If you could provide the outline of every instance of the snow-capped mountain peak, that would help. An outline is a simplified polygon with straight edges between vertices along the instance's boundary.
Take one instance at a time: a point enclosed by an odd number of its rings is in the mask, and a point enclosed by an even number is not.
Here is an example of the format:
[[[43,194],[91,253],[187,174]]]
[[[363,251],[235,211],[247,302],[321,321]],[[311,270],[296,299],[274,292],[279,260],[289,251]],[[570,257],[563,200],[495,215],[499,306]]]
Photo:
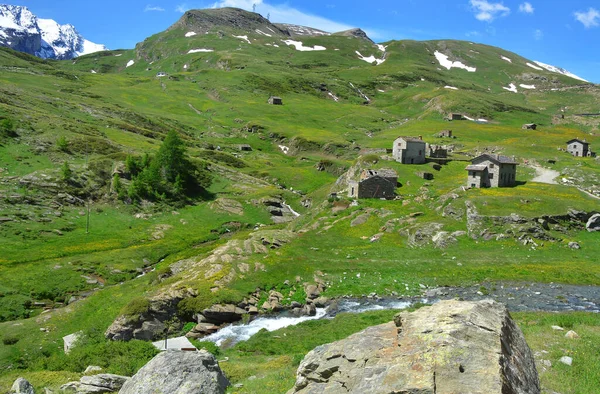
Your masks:
[[[534,63],[543,68],[551,72],[557,73],[560,74],[585,82],[590,82],[572,73],[565,69],[550,65],[538,61],[534,61]]]
[[[73,25],[69,24],[61,25],[52,19],[38,19],[27,7],[7,5],[0,5],[0,45],[47,59],[69,59],[86,54],[106,50],[106,46],[89,42],[79,34]]]

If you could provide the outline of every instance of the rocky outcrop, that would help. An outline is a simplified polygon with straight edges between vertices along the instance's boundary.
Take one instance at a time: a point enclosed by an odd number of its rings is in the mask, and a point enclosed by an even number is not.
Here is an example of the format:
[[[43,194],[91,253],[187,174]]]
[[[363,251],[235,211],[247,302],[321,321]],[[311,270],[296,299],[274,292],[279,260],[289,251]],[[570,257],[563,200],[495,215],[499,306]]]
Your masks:
[[[406,393],[432,394],[437,393],[534,394],[540,393],[540,386],[532,352],[527,345],[521,332],[512,319],[504,306],[493,301],[465,302],[452,300],[440,302],[432,306],[422,308],[412,313],[404,312],[397,315],[393,322],[369,328],[344,340],[318,347],[309,353],[299,366],[296,384],[288,393],[318,394],[367,393],[375,394]]]
[[[156,356],[136,373],[122,388],[118,393],[123,394],[141,394],[154,393],[159,394],[163,393],[194,394],[200,393],[207,394],[223,394],[230,383],[221,370],[214,356],[206,351],[189,352],[170,350],[161,353]]]
[[[35,391],[32,385],[25,379],[21,377],[17,379],[16,379],[12,386],[10,391],[9,394],[35,394]]]
[[[120,391],[121,387],[131,378],[123,376],[111,374],[97,374],[99,375],[87,376],[83,376],[80,381],[70,382],[62,386],[61,385],[61,390],[66,393],[87,394],[115,393]]]
[[[586,224],[586,228],[588,232],[591,232],[600,231],[600,214],[594,214],[594,215],[590,217]]]

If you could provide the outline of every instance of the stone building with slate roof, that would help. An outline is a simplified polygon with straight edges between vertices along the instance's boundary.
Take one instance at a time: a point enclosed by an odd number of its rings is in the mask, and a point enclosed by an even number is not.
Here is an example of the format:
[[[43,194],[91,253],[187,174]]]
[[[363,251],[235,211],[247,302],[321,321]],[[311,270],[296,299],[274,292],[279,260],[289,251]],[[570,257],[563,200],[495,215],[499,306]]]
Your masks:
[[[395,160],[403,164],[424,164],[426,161],[426,144],[421,137],[399,137],[394,141],[392,153]]]
[[[473,159],[470,165],[465,168],[468,172],[467,187],[477,188],[488,187],[510,187],[516,185],[516,168],[518,164],[515,159],[507,156],[492,154],[483,154]]]
[[[349,182],[349,197],[354,198],[378,198],[393,199],[395,196],[395,191],[398,181],[398,175],[394,170],[388,169],[381,169],[377,170],[367,169],[361,172],[358,180],[352,181]]]

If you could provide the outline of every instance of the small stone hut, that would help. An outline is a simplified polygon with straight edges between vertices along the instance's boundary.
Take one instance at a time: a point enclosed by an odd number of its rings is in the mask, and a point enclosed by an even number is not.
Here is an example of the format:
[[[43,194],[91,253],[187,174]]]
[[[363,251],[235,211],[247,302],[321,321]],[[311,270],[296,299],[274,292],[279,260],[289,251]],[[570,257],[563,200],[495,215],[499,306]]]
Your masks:
[[[253,150],[251,146],[247,144],[241,144],[237,146],[240,151],[244,151],[248,152]]]
[[[361,172],[358,180],[349,182],[349,197],[354,198],[378,198],[393,199],[395,196],[395,191],[398,181],[398,175],[394,170],[388,169],[381,169],[377,170],[367,169]]]
[[[453,134],[452,130],[443,130],[439,132],[437,136],[440,138],[453,138]]]
[[[448,157],[448,150],[444,148],[446,147],[434,145],[430,145],[429,148],[429,157],[432,158],[444,158],[444,159]]]
[[[272,105],[283,105],[283,102],[281,97],[276,96],[272,96],[268,99],[268,103]]]
[[[515,159],[507,156],[488,154],[483,154],[473,159],[471,164],[465,168],[468,172],[467,187],[477,188],[490,187],[510,187],[516,185],[516,167],[518,164]]]
[[[398,137],[393,144],[393,156],[396,161],[405,164],[424,164],[426,161],[426,143],[423,141],[421,135],[417,138],[413,137]]]
[[[522,127],[523,130],[536,130],[538,126],[538,125],[534,123],[530,123],[528,124],[524,124]]]
[[[590,144],[585,140],[573,139],[567,142],[567,150],[572,156],[577,157],[592,157],[596,155],[590,150],[589,146]]]
[[[449,113],[446,119],[450,121],[461,120],[465,120],[465,118],[462,114],[456,113]]]

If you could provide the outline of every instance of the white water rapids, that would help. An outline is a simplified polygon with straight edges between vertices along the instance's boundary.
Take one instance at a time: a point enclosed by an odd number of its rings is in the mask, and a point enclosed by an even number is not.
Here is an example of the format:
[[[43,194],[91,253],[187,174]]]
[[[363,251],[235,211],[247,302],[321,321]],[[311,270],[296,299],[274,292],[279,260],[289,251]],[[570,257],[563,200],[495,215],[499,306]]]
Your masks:
[[[220,347],[225,343],[230,346],[241,341],[246,341],[262,329],[273,331],[283,328],[296,325],[306,321],[327,318],[333,318],[334,314],[329,314],[325,308],[317,308],[317,312],[315,316],[292,317],[278,316],[257,318],[248,324],[232,324],[221,329],[217,332],[201,339],[207,341],[213,342]],[[369,311],[389,309],[404,309],[410,306],[411,302],[401,301],[393,301],[382,304],[362,303],[355,301],[341,300],[338,305],[336,313],[346,312],[351,313],[361,313]]]

